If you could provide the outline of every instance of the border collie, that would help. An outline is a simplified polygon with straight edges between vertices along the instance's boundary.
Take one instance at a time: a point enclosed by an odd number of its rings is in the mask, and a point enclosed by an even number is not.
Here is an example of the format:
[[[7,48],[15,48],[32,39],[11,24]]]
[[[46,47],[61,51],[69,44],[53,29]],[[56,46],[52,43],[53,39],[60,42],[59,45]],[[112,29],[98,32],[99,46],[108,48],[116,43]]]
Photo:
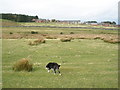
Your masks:
[[[61,76],[59,68],[61,66],[59,65],[58,64],[54,62],[51,62],[46,65],[46,69],[47,69],[49,73],[52,68],[53,71],[55,75],[56,73],[56,69]]]

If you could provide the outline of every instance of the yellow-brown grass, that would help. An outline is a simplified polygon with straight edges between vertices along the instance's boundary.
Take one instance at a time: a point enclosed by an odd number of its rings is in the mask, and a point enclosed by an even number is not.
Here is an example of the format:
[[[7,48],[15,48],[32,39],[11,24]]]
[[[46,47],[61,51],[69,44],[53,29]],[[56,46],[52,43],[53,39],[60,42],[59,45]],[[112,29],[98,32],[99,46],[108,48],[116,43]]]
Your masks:
[[[13,70],[16,71],[32,71],[33,67],[33,65],[29,63],[29,60],[24,58],[22,59],[17,61],[13,66]]]
[[[43,43],[45,43],[45,40],[43,39],[39,39],[34,41],[32,42],[33,41],[29,41],[28,45],[37,45]]]
[[[56,36],[52,36],[48,35],[50,36],[45,36],[46,39],[57,39],[57,37]]]
[[[103,41],[106,42],[115,44],[116,43],[120,43],[120,40],[116,39],[108,39],[104,38]]]

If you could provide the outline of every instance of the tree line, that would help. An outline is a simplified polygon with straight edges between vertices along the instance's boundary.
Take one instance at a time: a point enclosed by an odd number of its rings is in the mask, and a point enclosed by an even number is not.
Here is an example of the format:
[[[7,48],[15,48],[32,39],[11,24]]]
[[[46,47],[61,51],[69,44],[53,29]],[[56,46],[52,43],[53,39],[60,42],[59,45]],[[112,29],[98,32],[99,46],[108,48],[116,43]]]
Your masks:
[[[17,22],[32,22],[32,19],[38,19],[38,18],[37,14],[36,16],[32,16],[20,14],[14,14],[8,13],[10,14],[6,13],[8,14],[2,13],[0,15],[1,16],[3,17],[0,17],[0,19],[4,19],[11,20]]]

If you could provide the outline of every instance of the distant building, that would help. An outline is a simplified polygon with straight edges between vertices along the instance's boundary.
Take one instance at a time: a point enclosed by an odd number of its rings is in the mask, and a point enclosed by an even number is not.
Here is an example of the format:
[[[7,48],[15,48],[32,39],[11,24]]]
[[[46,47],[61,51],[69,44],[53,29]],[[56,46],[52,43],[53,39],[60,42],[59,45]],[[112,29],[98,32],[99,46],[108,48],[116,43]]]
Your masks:
[[[44,19],[33,19],[32,21],[36,22],[37,23],[45,23],[50,22],[50,20]]]
[[[86,21],[88,22],[84,22],[84,24],[92,25],[96,25],[94,26],[98,25],[97,21]]]
[[[94,25],[95,26],[99,24],[97,23],[89,23],[90,25]]]
[[[59,20],[51,19],[53,20],[43,19],[33,19],[32,21],[36,22],[37,23],[42,23],[55,22],[63,23],[72,24],[80,24],[82,22],[79,20]]]
[[[60,20],[58,21],[62,23],[75,24],[80,24],[82,22],[79,20]]]

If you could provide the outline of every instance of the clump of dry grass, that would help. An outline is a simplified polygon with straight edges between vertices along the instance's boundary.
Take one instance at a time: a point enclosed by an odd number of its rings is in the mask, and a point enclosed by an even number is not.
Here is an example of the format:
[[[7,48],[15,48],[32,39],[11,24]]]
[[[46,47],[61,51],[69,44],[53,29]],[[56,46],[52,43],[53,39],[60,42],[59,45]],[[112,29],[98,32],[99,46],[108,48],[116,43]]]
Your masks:
[[[96,36],[96,37],[93,38],[95,39],[101,39],[101,37],[100,36]]]
[[[34,41],[32,42],[33,41],[29,41],[28,45],[36,45],[47,42],[43,39],[39,39]]]
[[[57,37],[53,36],[45,36],[46,39],[57,39]]]
[[[37,39],[39,40],[35,40],[34,43],[36,44],[45,43],[45,40],[43,39]]]
[[[11,31],[9,34],[13,34]]]
[[[108,39],[104,38],[103,41],[106,42],[114,44],[116,43],[120,43],[120,40],[116,39]]]
[[[87,39],[84,37],[79,37],[76,39]]]
[[[33,65],[29,63],[29,60],[24,58],[16,62],[13,66],[13,70],[16,71],[28,71],[28,72],[33,70]]]
[[[47,34],[40,34],[43,36],[47,36]]]
[[[63,34],[63,32],[60,32],[60,34]]]
[[[74,32],[70,32],[70,34],[74,34]]]
[[[59,39],[63,42],[69,42],[73,39],[70,37],[67,37]]]

